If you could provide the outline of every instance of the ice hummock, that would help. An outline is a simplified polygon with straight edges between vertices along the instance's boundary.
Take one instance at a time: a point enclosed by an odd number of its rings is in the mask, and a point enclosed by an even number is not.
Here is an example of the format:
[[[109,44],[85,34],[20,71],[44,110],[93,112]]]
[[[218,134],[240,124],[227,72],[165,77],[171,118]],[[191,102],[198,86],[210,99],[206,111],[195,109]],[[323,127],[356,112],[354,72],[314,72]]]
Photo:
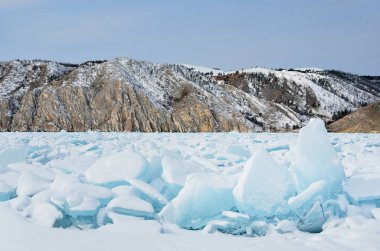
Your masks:
[[[290,176],[286,167],[275,162],[271,157],[267,151],[263,149],[259,149],[245,164],[236,186],[233,191],[233,193],[237,207],[240,212],[248,214],[253,217],[258,216],[274,216],[279,214],[283,214],[287,212],[286,201],[290,196],[294,195],[294,188]]]
[[[348,179],[344,186],[344,190],[348,198],[351,202],[356,205],[361,205],[372,204],[380,208],[380,176],[372,173],[367,173],[365,174],[358,174],[353,176]]]
[[[209,172],[209,170],[205,167],[199,163],[191,159],[185,159],[179,154],[175,152],[171,151],[165,151],[164,156],[162,160],[162,166],[163,170],[162,174],[163,180],[169,184],[180,186],[184,186],[184,185],[189,174]]]
[[[342,185],[345,179],[344,171],[342,166],[336,155],[335,151],[329,140],[327,132],[321,119],[311,119],[308,125],[300,130],[294,149],[294,161],[290,167],[290,172],[293,178],[294,184],[298,194],[287,201],[291,209],[291,214],[289,218],[294,217],[300,230],[311,232],[318,232],[322,230],[322,226],[331,215],[339,214],[336,201],[338,194],[342,194]]]
[[[20,196],[32,196],[43,190],[47,189],[50,185],[51,181],[42,177],[39,176],[31,172],[27,171],[25,171],[20,177],[18,181],[17,190],[17,195]]]
[[[10,199],[15,196],[15,188],[5,182],[1,180],[0,181],[0,202],[2,201],[6,201]]]
[[[149,184],[144,182],[144,181],[133,179],[127,181],[131,184],[131,186],[136,190],[140,197],[149,202],[152,204],[156,211],[160,211],[168,202],[166,198],[158,191],[152,186]]]
[[[118,197],[113,199],[109,202],[107,206],[107,210],[110,211],[120,214],[139,217],[149,218],[153,218],[154,216],[154,210],[151,204],[148,202],[137,197],[133,196],[121,196],[123,197]]]
[[[86,172],[86,177],[89,182],[113,187],[121,184],[125,184],[126,180],[136,178],[143,173],[146,166],[146,161],[141,154],[136,152],[132,149],[128,149],[121,152],[116,153],[112,155],[104,157],[95,162]]]
[[[305,127],[300,130],[295,147],[293,150],[295,158],[290,168],[291,172],[297,192],[299,193],[305,190],[313,183],[320,180],[325,180],[327,183],[327,188],[328,198],[342,192],[342,184],[345,178],[344,171],[340,162],[337,157],[334,149],[330,142],[324,123],[321,119],[313,118]]]
[[[5,168],[6,168],[8,164],[18,162],[24,162],[28,154],[28,150],[26,147],[18,146],[11,146],[0,150],[0,171]]]
[[[314,200],[320,195],[320,199],[323,199],[324,192],[327,186],[327,182],[325,180],[321,180],[313,183],[306,189],[300,193],[299,193],[295,196],[289,198],[288,203],[289,207],[294,210],[296,210],[304,205],[309,203]]]
[[[110,199],[112,199],[112,195],[111,191],[106,188],[101,187],[93,185],[80,183],[69,183],[64,185],[54,192],[50,200],[54,204],[59,208],[66,214],[70,216],[75,218],[83,216],[94,216],[98,211],[100,207],[107,205]]]
[[[63,132],[56,134],[35,134],[30,141],[27,134],[16,135],[14,140],[22,143],[19,149],[29,149],[25,154],[18,157],[7,158],[0,170],[0,204],[10,204],[10,209],[34,224],[51,227],[98,228],[105,230],[122,231],[128,223],[154,225],[157,232],[166,233],[187,232],[178,228],[201,229],[209,233],[219,232],[237,235],[252,236],[270,235],[274,232],[295,236],[311,236],[295,232],[300,230],[310,232],[331,231],[342,226],[358,228],[367,224],[378,224],[379,217],[378,167],[380,139],[378,135],[328,135],[321,121],[313,120],[298,134],[239,134],[235,133],[190,135],[186,134],[103,134],[99,133],[71,134]],[[0,149],[14,149],[16,144],[10,139],[5,143],[0,143]],[[344,176],[340,158],[350,177],[345,181],[343,191]],[[133,233],[134,225],[127,228]]]
[[[34,223],[38,225],[50,227],[53,227],[58,221],[59,220],[63,218],[63,213],[53,205],[51,203],[45,202],[35,202],[37,203],[33,203],[28,206],[22,211],[22,215],[27,218]]]
[[[249,215],[254,219],[265,219],[270,222],[272,216],[281,219],[289,219],[297,223],[298,228],[303,231],[316,232],[321,231],[323,224],[329,217],[340,213],[336,200],[338,195],[342,193],[342,185],[345,178],[343,169],[330,142],[323,121],[319,119],[312,119],[307,126],[301,129],[295,145],[292,149],[294,160],[289,169],[285,166],[276,163],[264,149],[259,149],[245,164],[233,193],[238,211]]]
[[[163,208],[160,214],[160,218],[166,221],[177,224],[183,228],[192,229],[199,229],[204,227],[207,223],[210,220],[217,216],[224,211],[232,209],[235,205],[232,191],[236,178],[232,176],[226,176],[218,174],[195,174],[190,176],[186,182],[184,187],[180,192],[177,197],[173,199],[170,203]]]

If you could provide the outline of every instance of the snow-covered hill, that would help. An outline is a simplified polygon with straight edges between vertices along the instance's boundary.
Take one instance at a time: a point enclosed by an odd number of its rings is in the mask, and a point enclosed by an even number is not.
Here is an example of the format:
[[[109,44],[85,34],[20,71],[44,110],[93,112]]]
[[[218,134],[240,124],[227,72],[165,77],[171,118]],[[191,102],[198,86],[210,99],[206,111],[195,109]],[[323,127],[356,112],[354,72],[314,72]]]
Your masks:
[[[274,70],[262,68],[253,68],[240,71],[225,72],[217,69],[187,65],[160,64],[123,58],[117,58],[112,60],[87,62],[80,65],[68,64],[46,61],[14,61],[0,63],[0,131],[56,131],[64,129],[70,131],[102,130],[107,131],[175,131],[184,132],[193,131],[233,131],[290,130],[301,126],[313,116],[318,116],[327,121],[337,119],[337,114],[341,115],[357,109],[363,105],[380,99],[380,77],[363,77],[335,71],[318,71],[310,69],[286,70]]]
[[[191,69],[192,70],[197,71],[204,74],[216,76],[220,74],[226,74],[226,72],[218,68],[212,68],[201,66],[192,65],[188,64],[181,64],[184,66]]]

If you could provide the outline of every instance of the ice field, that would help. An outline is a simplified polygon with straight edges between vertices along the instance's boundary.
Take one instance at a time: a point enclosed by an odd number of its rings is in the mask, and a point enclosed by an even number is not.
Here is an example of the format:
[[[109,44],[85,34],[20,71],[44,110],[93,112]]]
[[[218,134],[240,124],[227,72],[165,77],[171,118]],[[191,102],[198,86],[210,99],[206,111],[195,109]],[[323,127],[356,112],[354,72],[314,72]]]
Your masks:
[[[98,132],[76,133],[0,133],[0,250],[243,250],[380,250],[380,134],[327,134],[322,121],[314,119],[298,133],[261,133],[257,134],[225,133],[206,133],[188,134],[166,133],[102,133]]]

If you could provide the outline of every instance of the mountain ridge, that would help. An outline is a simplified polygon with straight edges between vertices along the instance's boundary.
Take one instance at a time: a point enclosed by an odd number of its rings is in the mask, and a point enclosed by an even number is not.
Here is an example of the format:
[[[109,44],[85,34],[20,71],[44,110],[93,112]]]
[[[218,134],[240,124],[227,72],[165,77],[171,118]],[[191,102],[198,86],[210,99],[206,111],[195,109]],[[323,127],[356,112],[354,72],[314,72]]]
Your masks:
[[[80,64],[59,63],[52,61],[9,61],[0,63],[0,131],[57,131],[61,130],[74,131],[99,130],[104,131],[139,131],[150,132],[159,131],[188,132],[211,131],[286,131],[303,126],[312,116],[322,117],[326,122],[331,122],[334,115],[356,110],[362,106],[380,99],[380,77],[359,76],[338,71],[303,69],[276,70],[259,68],[252,68],[246,71],[226,72],[220,70],[215,74],[201,72],[189,65],[173,64],[159,64],[125,58],[117,58],[107,61],[90,61]]]

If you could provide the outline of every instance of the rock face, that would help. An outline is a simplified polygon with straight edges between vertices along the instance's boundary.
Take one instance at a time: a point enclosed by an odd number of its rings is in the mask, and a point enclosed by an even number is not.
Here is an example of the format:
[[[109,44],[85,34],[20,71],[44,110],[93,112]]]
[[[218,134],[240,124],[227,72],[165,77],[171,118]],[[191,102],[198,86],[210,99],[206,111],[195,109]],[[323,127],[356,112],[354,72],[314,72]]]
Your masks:
[[[328,73],[304,73],[298,72],[289,80],[289,75],[276,76],[284,73],[279,71],[232,74],[226,74],[219,78],[208,75],[182,65],[162,65],[122,58],[107,61],[88,62],[80,65],[64,64],[47,61],[15,61],[0,63],[0,131],[57,131],[61,130],[74,131],[99,130],[103,131],[184,132],[236,131],[285,130],[302,125],[311,116],[318,115],[326,120],[331,119],[333,113],[345,109],[355,110],[364,102],[379,100],[379,79],[366,79],[355,76],[361,81],[362,88],[357,87],[358,81],[345,81],[337,77],[327,76]]]
[[[328,129],[333,132],[354,132],[369,133],[373,132],[380,133],[380,101],[376,102],[371,104],[338,120],[332,124],[328,125]]]

